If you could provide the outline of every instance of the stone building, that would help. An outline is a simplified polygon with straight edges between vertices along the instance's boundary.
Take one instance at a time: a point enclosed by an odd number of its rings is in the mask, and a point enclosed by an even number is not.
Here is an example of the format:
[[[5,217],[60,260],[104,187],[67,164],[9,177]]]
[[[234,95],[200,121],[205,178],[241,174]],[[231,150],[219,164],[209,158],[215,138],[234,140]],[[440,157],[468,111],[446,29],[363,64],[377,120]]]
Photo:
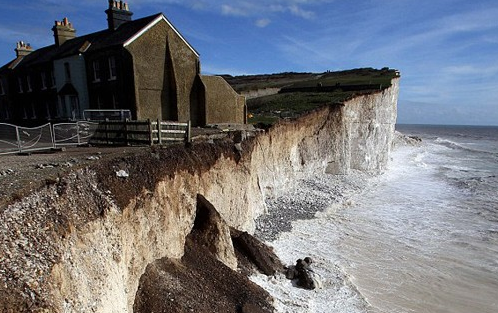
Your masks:
[[[71,22],[66,17],[61,21],[56,21],[52,29],[54,36],[54,45],[33,50],[28,43],[18,42],[16,50],[16,58],[0,68],[0,121],[21,124],[35,124],[43,121],[74,120],[83,118],[83,111],[87,109],[129,109],[134,119],[156,119],[178,121],[192,121],[193,126],[217,123],[246,123],[245,98],[237,94],[221,77],[201,75],[199,54],[162,13],[133,20],[127,2],[109,1],[107,13],[108,29],[78,37]]]

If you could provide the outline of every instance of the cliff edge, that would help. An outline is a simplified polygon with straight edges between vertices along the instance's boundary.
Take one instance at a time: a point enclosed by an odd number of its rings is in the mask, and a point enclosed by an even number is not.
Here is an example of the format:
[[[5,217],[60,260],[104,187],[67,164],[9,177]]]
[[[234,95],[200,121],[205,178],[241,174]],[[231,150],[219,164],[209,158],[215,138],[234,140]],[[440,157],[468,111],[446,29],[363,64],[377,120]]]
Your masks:
[[[7,312],[133,312],[134,306],[143,304],[140,282],[148,268],[162,269],[155,262],[174,268],[195,264],[188,253],[192,246],[189,241],[199,216],[199,195],[210,203],[219,215],[210,227],[214,230],[210,252],[216,260],[233,270],[240,267],[229,228],[254,233],[255,219],[266,212],[264,198],[280,194],[299,177],[322,173],[346,174],[352,169],[375,173],[382,172],[386,167],[394,136],[399,79],[395,77],[390,88],[356,97],[343,103],[322,107],[296,119],[279,122],[267,131],[246,139],[244,134],[211,142],[201,142],[186,146],[144,148],[130,155],[106,160],[73,170],[56,180],[49,182],[25,197],[16,200],[0,210],[0,308]],[[246,312],[257,310],[249,302]],[[115,174],[120,171],[127,172],[127,178]]]

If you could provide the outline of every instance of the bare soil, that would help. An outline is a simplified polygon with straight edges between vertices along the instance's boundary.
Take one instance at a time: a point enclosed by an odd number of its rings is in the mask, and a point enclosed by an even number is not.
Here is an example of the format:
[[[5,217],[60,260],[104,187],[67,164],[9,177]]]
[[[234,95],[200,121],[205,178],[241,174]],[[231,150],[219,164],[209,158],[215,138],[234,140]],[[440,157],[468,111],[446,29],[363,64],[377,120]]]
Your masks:
[[[61,150],[53,150],[20,155],[16,154],[0,156],[0,191],[0,209],[12,202],[20,199],[24,196],[29,194],[48,183],[55,182],[66,173],[77,168],[99,163],[106,159],[118,158],[132,155],[140,151],[146,151],[147,147],[72,147]]]

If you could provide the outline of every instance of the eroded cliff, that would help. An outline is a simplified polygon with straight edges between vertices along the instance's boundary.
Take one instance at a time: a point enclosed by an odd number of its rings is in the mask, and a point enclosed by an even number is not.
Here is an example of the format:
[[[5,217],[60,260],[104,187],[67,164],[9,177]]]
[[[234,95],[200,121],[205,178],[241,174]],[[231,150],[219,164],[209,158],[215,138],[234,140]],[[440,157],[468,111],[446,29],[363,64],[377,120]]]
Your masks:
[[[212,203],[227,227],[254,232],[254,219],[265,212],[264,197],[278,195],[301,176],[326,173],[345,174],[352,169],[378,173],[386,167],[394,132],[399,81],[395,78],[391,87],[373,94],[359,96],[343,104],[324,107],[292,121],[283,121],[265,132],[244,140],[238,145],[230,138],[212,142],[201,142],[186,146],[147,149],[128,157],[103,161],[98,165],[77,170],[7,207],[0,213],[3,224],[0,228],[1,241],[0,294],[5,300],[0,306],[4,311],[65,312],[132,312],[140,280],[148,265],[160,259],[178,260],[184,255],[185,243],[196,223],[198,194]],[[216,257],[231,268],[236,268],[234,250],[228,229],[220,226]],[[29,223],[30,234],[16,232],[16,226]],[[120,169],[130,174],[127,178],[115,176]]]

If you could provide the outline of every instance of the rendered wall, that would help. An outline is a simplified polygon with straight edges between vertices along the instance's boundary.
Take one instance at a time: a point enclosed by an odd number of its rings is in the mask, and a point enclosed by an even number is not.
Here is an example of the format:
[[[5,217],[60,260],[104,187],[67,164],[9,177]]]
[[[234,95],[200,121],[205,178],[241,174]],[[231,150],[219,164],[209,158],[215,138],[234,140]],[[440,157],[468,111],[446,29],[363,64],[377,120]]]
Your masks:
[[[137,119],[157,119],[186,121],[190,119],[190,108],[192,99],[196,99],[197,95],[191,95],[192,88],[197,74],[198,58],[194,52],[188,47],[178,35],[165,21],[161,20],[138,38],[126,47],[133,59],[133,64],[137,110]]]
[[[202,75],[201,79],[204,86],[205,98],[205,124],[228,123],[238,123],[242,124],[246,122],[245,115],[246,110],[245,97],[238,94],[232,88],[222,77],[216,76],[206,76]]]

